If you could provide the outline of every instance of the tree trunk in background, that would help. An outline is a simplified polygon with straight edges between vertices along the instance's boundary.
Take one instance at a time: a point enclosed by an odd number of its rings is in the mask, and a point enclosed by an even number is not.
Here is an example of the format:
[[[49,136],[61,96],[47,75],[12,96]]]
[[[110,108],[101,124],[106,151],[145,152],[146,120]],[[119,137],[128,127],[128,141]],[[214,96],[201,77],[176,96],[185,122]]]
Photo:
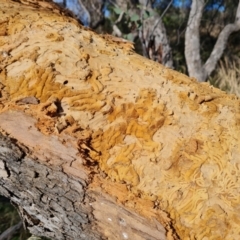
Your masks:
[[[144,43],[147,51],[147,57],[152,60],[162,64],[167,67],[172,68],[173,68],[172,50],[169,44],[167,35],[165,27],[161,20],[159,15],[155,15],[155,16],[149,18],[144,21],[143,26],[143,34],[142,39],[144,39]]]
[[[9,198],[18,209],[27,227],[31,233],[55,239],[152,239],[239,239],[240,208],[239,179],[240,169],[240,112],[238,99],[206,84],[197,83],[195,80],[135,54],[130,43],[112,36],[101,36],[83,27],[74,19],[68,16],[49,1],[20,1],[0,0],[0,135],[0,193]]]
[[[165,27],[162,21],[162,16],[160,16],[156,12],[153,16],[143,21],[142,32],[142,34],[141,39],[144,40],[144,44],[146,48],[147,52],[147,57],[154,61],[158,62],[169,68],[173,68],[172,50],[169,43],[168,38]],[[140,3],[142,7],[142,12],[144,8],[148,9],[149,11],[153,11],[152,7],[151,6],[150,1],[146,0],[140,0],[139,3]]]
[[[188,71],[190,77],[195,77],[198,81],[203,82],[207,80],[208,76],[215,70],[217,63],[222,56],[226,46],[229,37],[231,33],[235,32],[240,30],[240,0],[237,8],[235,22],[231,24],[227,24],[222,30],[219,35],[215,45],[210,55],[205,64],[202,64],[200,53],[200,46],[199,27],[202,16],[203,11],[205,4],[205,0],[193,0],[186,30],[185,39],[185,56],[187,64]]]
[[[206,75],[202,69],[202,65],[200,53],[200,45],[199,28],[201,20],[203,9],[205,4],[204,0],[195,1],[193,0],[186,30],[185,39],[185,55],[189,76],[193,77],[193,76],[200,81],[205,81]]]
[[[57,3],[73,12],[78,19],[86,26],[88,26],[94,29],[98,28],[100,24],[101,25],[104,18],[103,8],[104,2],[103,0],[55,0],[53,1]]]
[[[104,18],[103,8],[104,2],[103,0],[81,0],[82,3],[85,7],[89,13],[90,18],[91,16],[91,22],[90,20],[89,27],[91,27],[93,29],[95,29],[99,27],[99,25],[101,25]]]
[[[159,15],[156,12],[154,15],[146,19],[141,19],[142,25],[139,29],[138,36],[142,44],[142,55],[152,60],[162,64],[167,67],[173,68],[172,51],[168,39],[165,27]],[[148,10],[153,13],[154,9],[149,5],[151,5],[148,0],[143,0],[139,1],[139,4],[135,3],[135,4],[129,3],[132,1],[115,0],[116,5],[125,12],[131,12],[133,16],[133,14],[137,14],[138,16],[142,16],[144,11]]]

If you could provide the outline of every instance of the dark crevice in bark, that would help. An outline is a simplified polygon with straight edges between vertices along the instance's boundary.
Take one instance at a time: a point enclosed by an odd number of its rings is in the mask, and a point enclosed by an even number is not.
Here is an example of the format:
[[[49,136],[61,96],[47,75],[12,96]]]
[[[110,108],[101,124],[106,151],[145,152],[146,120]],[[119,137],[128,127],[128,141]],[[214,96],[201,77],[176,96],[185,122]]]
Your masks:
[[[11,173],[7,166],[6,162],[4,161],[3,160],[4,166],[4,167],[8,175],[7,177],[9,178],[11,175]]]
[[[33,159],[17,146],[18,141],[14,141],[8,137],[4,136],[0,133],[0,161],[4,162],[6,171],[5,177],[0,177],[0,192],[6,197],[10,199],[13,204],[17,207],[25,225],[29,229],[32,234],[39,236],[44,236],[53,239],[87,239],[102,239],[99,235],[92,230],[93,225],[90,223],[93,219],[90,206],[87,199],[86,191],[87,183],[83,180],[70,177],[62,171],[62,167],[55,167],[46,165]]]

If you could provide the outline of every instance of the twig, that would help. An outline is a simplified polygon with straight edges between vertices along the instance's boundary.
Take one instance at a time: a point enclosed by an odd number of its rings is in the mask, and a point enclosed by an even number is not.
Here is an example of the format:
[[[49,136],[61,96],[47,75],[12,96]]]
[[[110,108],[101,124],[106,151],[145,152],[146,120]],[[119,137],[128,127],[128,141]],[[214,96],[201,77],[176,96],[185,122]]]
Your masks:
[[[9,228],[3,232],[0,236],[0,240],[11,239],[12,236],[21,228],[23,224],[22,225],[22,221],[19,222],[19,223]]]
[[[165,9],[164,11],[157,22],[153,28],[153,29],[150,35],[150,39],[152,37],[157,26],[160,22],[163,17],[171,5],[173,1],[174,0],[171,0],[168,5]]]

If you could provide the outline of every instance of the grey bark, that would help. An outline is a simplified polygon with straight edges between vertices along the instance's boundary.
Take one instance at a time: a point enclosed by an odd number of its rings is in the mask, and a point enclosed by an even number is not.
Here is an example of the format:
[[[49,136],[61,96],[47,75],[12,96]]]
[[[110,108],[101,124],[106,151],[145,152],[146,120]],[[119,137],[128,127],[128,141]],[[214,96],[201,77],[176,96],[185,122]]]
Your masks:
[[[89,24],[89,26],[93,29],[97,29],[104,19],[103,7],[104,5],[104,0],[81,0],[82,3],[85,7],[89,13],[90,17],[91,15],[91,20]]]
[[[86,183],[80,179],[76,179],[70,178],[62,172],[60,167],[55,168],[51,168],[38,162],[34,159],[26,155],[26,152],[14,143],[14,140],[0,134],[0,163],[1,167],[0,174],[0,193],[11,200],[13,204],[17,207],[22,218],[26,226],[32,234],[39,236],[44,236],[53,239],[102,239],[98,233],[92,231],[90,222],[93,220],[86,203],[84,190]]]
[[[142,20],[142,26],[139,30],[137,34],[139,35],[142,45],[143,55],[170,68],[173,68],[172,51],[168,39],[165,27],[160,16],[156,13],[154,16],[144,20]],[[104,16],[102,9],[104,4],[104,0],[66,0],[66,7],[74,13],[76,17],[86,25],[92,27],[90,28],[96,29],[103,20]],[[117,0],[115,1],[110,1],[111,4],[118,7],[124,11],[129,11],[133,13],[142,14],[143,10],[148,8],[151,12],[153,9],[149,5],[147,0],[142,0],[138,2],[143,6],[139,9],[136,4],[131,4],[129,1]],[[122,33],[115,23],[113,26],[113,35],[120,37],[122,37]],[[54,1],[63,4],[63,0],[56,0]],[[130,9],[127,8],[129,3]]]
[[[165,27],[161,19],[162,16],[159,16],[156,12],[153,16],[146,19],[141,19],[142,23],[142,27],[139,29],[138,34],[139,38],[142,43],[142,48],[143,52],[142,55],[162,64],[167,67],[173,68],[172,51],[168,39]],[[137,14],[141,16],[145,10],[154,11],[154,9],[150,5],[148,0],[143,0],[139,1],[140,7],[137,7],[137,4],[130,4],[131,9],[127,9],[127,1],[117,0],[115,2],[119,8],[123,9],[123,11],[127,11],[127,10],[132,12],[132,14]]]
[[[74,13],[77,18],[86,26],[88,26],[94,29],[98,27],[99,23],[103,22],[104,16],[102,9],[105,1],[101,0],[56,0],[53,2],[55,2],[65,7]]]
[[[89,12],[86,8],[84,4],[83,4],[81,0],[66,0],[66,7],[74,13],[78,19],[82,21],[85,26],[89,26],[91,22],[91,17]]]
[[[89,185],[95,173],[88,170],[77,170],[78,177],[74,177],[74,168],[70,166],[66,168],[65,164],[74,161],[74,151],[70,146],[66,147],[61,143],[63,140],[50,137],[47,144],[43,144],[38,150],[39,142],[45,141],[46,137],[42,135],[35,129],[31,118],[23,113],[13,111],[0,114],[0,190],[0,194],[10,199],[17,208],[25,226],[33,235],[47,237],[53,240],[68,240],[77,239],[98,240],[102,239],[119,240],[127,236],[131,239],[142,240],[146,239],[153,240],[162,240],[166,239],[166,231],[161,224],[153,224],[138,214],[117,203],[116,199],[105,193],[99,188],[90,188]],[[24,133],[31,134],[26,136],[29,146],[18,140]],[[3,135],[1,132],[3,130],[10,133]],[[37,140],[32,142],[31,138]],[[66,172],[67,170],[73,173]]]
[[[189,74],[189,76],[197,78],[199,81],[203,81],[205,75],[202,71],[202,66],[200,52],[200,45],[199,28],[202,15],[204,6],[204,0],[193,0],[192,3],[190,14],[188,19],[188,23],[185,36],[185,56]]]
[[[223,53],[227,43],[229,37],[232,33],[240,30],[240,0],[237,8],[235,22],[231,24],[227,24],[220,33],[216,43],[210,56],[206,62],[204,66],[204,70],[205,70],[207,76],[209,76],[215,68],[218,61],[221,57]]]
[[[193,0],[188,21],[185,37],[185,56],[188,69],[189,76],[194,77],[199,81],[202,82],[206,81],[207,77],[211,74],[216,67],[217,63],[221,57],[225,48],[229,37],[231,33],[235,32],[240,30],[240,0],[237,8],[235,22],[230,24],[227,24],[220,33],[218,37],[217,41],[210,55],[205,64],[202,63],[200,53],[200,45],[199,28],[202,15],[205,3],[205,0]]]
[[[144,40],[144,44],[147,48],[147,57],[162,64],[167,67],[172,68],[173,68],[172,50],[171,49],[168,39],[165,26],[164,25],[162,21],[162,17],[157,14],[154,15],[154,16],[147,19],[143,21],[143,25],[142,30],[142,39]],[[138,1],[140,2],[142,6],[146,6],[150,11],[153,10],[150,5],[148,0],[142,0]],[[170,1],[170,5],[171,3],[173,1]]]
[[[168,41],[168,39],[165,27],[162,21],[159,17],[160,16],[154,16],[144,21],[143,33],[143,37],[147,51],[147,57],[166,66],[166,67],[173,68],[172,51]]]

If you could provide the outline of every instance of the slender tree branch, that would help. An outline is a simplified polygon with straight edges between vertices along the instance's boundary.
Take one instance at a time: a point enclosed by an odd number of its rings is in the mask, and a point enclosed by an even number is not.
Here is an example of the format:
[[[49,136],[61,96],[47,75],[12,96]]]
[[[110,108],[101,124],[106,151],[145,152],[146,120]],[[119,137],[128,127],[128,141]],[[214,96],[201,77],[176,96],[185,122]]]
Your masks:
[[[118,37],[122,37],[122,31],[118,28],[117,23],[121,22],[122,19],[124,14],[124,11],[122,11],[119,16],[117,20],[114,22],[113,27],[113,35],[116,35]]]
[[[112,0],[108,0],[108,2],[114,6],[119,8],[118,4],[117,4],[113,1]]]
[[[240,22],[240,0],[239,2],[236,14],[235,23],[236,24],[238,24],[239,26]]]
[[[221,57],[226,46],[229,37],[231,33],[235,32],[240,30],[240,0],[239,2],[236,14],[235,23],[227,24],[220,33],[218,37],[217,41],[208,59],[203,66],[201,62],[200,49],[199,28],[203,10],[204,8],[204,0],[193,0],[188,22],[188,24],[185,36],[185,56],[187,64],[189,75],[195,77],[200,81],[205,81],[215,68],[217,63]]]
[[[0,236],[0,240],[2,240],[11,239],[14,234],[22,227],[22,221],[19,222],[19,223],[9,228],[3,232]]]
[[[119,23],[122,19],[124,14],[124,11],[122,11],[118,18],[115,22],[115,24]]]
[[[215,68],[217,63],[221,57],[225,48],[229,37],[232,33],[240,30],[240,2],[239,0],[238,7],[236,13],[236,15],[235,22],[231,24],[227,24],[220,33],[219,35],[216,43],[211,54],[206,62],[204,66],[205,78],[207,78],[212,72]]]
[[[165,9],[162,14],[159,18],[159,19],[154,26],[150,35],[150,37],[152,37],[154,33],[154,32],[156,29],[156,28],[160,22],[167,11],[171,5],[173,1],[174,0],[171,0],[168,5]]]

